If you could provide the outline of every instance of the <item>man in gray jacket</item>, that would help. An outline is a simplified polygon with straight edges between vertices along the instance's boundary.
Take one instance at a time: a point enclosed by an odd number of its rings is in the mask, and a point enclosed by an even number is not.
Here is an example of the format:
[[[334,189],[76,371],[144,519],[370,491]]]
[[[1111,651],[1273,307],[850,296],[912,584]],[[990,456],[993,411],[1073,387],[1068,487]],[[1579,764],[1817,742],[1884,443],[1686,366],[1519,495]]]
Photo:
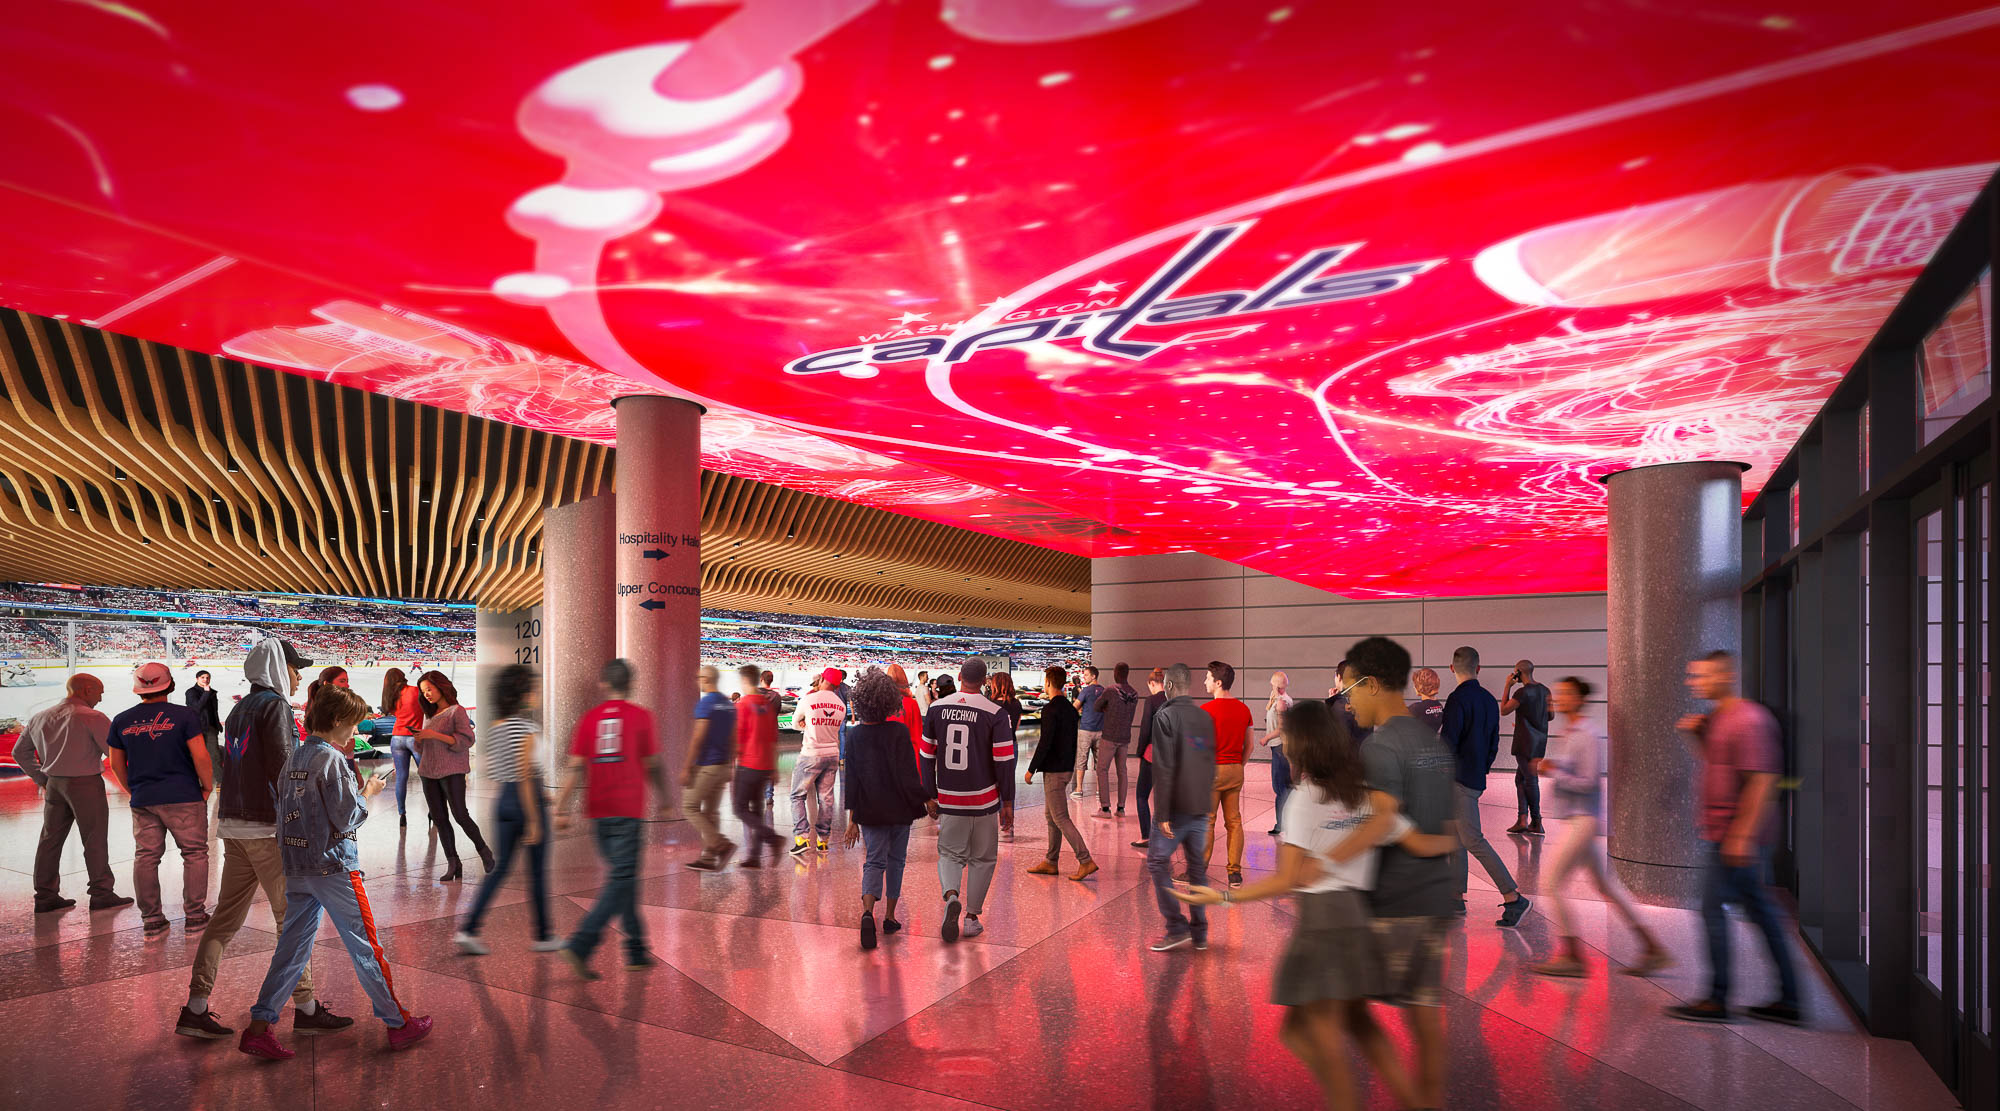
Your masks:
[[[1152,767],[1153,816],[1157,823],[1150,835],[1147,866],[1152,873],[1159,908],[1166,921],[1166,934],[1150,948],[1160,953],[1190,944],[1200,951],[1207,948],[1208,925],[1205,907],[1195,905],[1187,909],[1171,894],[1171,860],[1177,848],[1184,853],[1189,883],[1196,886],[1207,885],[1206,864],[1203,858],[1215,775],[1215,741],[1212,720],[1190,698],[1191,672],[1187,665],[1178,663],[1166,669],[1163,692],[1168,699],[1153,718]]]
[[[59,888],[61,854],[72,826],[77,827],[82,843],[92,910],[114,909],[133,903],[133,899],[116,895],[108,859],[108,806],[103,780],[103,759],[108,752],[109,718],[95,708],[103,696],[103,683],[91,673],[77,673],[68,680],[66,699],[30,717],[12,752],[17,764],[43,792],[43,824],[34,865],[34,912],[45,913],[74,906],[76,900],[62,897]]]

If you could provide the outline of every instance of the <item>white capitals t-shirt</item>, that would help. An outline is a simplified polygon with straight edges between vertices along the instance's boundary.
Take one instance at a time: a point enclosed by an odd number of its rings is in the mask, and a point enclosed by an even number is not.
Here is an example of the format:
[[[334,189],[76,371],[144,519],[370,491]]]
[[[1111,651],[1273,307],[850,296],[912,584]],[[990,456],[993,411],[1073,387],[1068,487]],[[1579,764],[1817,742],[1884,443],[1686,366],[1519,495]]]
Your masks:
[[[1351,809],[1337,801],[1323,801],[1321,790],[1310,781],[1300,781],[1289,795],[1282,817],[1283,840],[1319,858],[1321,873],[1315,880],[1297,889],[1301,893],[1371,890],[1375,882],[1378,851],[1366,851],[1343,863],[1336,863],[1329,853],[1372,816],[1372,808],[1365,799],[1359,807]],[[1399,815],[1379,844],[1390,844],[1407,835],[1413,827],[1407,816]]]
[[[807,695],[800,699],[795,708],[794,724],[803,734],[800,756],[801,760],[838,755],[840,729],[846,718],[846,707],[838,695],[829,690],[821,690]]]

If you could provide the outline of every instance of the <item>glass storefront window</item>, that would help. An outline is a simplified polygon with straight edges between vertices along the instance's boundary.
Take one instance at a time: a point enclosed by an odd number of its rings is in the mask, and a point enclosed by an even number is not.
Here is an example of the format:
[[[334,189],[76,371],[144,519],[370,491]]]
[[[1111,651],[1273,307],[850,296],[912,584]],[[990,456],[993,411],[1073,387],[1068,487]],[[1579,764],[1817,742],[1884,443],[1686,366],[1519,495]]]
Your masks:
[[[1926,445],[1991,394],[1991,363],[1992,277],[1990,267],[1923,341],[1919,354],[1920,441]]]

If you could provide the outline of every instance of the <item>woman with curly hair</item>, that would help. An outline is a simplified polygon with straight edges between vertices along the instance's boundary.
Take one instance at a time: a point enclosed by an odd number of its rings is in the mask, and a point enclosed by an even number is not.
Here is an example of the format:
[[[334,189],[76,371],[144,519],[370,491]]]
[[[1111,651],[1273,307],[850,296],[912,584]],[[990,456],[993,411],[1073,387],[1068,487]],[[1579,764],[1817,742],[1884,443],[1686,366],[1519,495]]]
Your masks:
[[[860,723],[850,728],[845,780],[847,820],[845,845],[865,841],[862,886],[861,948],[868,950],[876,948],[877,935],[874,905],[886,898],[883,931],[892,934],[902,929],[894,914],[900,897],[911,823],[927,813],[935,817],[935,803],[926,797],[918,771],[912,735],[899,719],[904,698],[889,674],[871,667],[855,683],[853,709]]]

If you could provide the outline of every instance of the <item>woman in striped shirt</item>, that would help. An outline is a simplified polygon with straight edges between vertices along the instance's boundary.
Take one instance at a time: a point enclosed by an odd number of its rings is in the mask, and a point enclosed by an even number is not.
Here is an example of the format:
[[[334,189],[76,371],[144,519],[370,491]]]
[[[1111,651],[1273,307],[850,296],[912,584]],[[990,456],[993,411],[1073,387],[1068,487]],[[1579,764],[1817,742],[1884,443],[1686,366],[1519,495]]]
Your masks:
[[[526,854],[537,939],[530,948],[538,953],[558,950],[563,942],[551,932],[546,889],[547,809],[542,773],[535,759],[538,730],[533,717],[539,708],[539,683],[534,668],[511,664],[497,676],[492,693],[496,722],[485,734],[486,776],[502,785],[494,818],[498,840],[497,861],[485,876],[466,921],[454,940],[461,953],[482,956],[491,950],[478,934],[484,913],[507,876],[518,848]]]

